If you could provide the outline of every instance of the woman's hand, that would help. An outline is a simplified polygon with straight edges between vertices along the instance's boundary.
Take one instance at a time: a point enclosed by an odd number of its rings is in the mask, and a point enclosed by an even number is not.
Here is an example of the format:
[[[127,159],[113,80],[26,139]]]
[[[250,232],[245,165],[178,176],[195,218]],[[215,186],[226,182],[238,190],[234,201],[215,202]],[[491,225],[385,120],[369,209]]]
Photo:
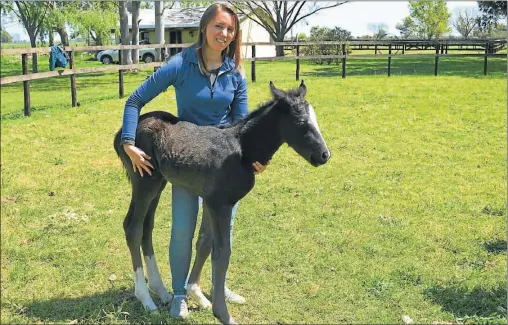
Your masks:
[[[132,163],[133,168],[134,172],[140,171],[139,172],[142,178],[143,176],[143,170],[150,175],[152,175],[150,168],[154,169],[152,165],[148,160],[152,159],[145,152],[133,145],[129,144],[124,144],[124,150],[128,155]]]
[[[253,166],[255,170],[254,174],[257,175],[258,175],[264,171],[269,164],[270,164],[271,160],[269,160],[266,165],[263,165],[258,162],[257,161],[253,163]]]

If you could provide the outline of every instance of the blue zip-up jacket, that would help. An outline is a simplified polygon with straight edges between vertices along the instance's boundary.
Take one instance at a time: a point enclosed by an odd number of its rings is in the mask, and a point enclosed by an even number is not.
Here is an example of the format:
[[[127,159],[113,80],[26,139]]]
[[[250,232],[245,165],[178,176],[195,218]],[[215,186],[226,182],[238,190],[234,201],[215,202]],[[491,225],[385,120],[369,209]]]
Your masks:
[[[223,126],[239,120],[248,114],[247,93],[247,84],[245,76],[234,70],[235,62],[229,58],[225,58],[212,88],[209,76],[203,75],[199,69],[195,46],[190,46],[174,56],[164,65],[153,74],[131,94],[125,104],[121,137],[124,143],[133,143],[135,139],[136,129],[141,108],[158,95],[172,85],[175,89],[178,115],[179,119],[201,125],[208,125]]]

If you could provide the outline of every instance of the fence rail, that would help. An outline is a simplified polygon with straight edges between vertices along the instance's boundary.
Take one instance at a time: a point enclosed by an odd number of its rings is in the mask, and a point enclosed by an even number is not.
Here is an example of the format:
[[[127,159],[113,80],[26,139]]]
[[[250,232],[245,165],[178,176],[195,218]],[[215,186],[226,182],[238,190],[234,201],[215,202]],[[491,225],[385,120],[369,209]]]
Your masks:
[[[489,53],[493,48],[497,49],[506,46],[506,40],[480,40],[473,41],[455,40],[426,41],[418,40],[382,40],[376,41],[350,40],[346,42],[266,42],[244,43],[245,46],[250,46],[252,50],[252,57],[243,60],[251,63],[251,81],[256,82],[256,61],[296,61],[296,80],[300,79],[300,60],[330,59],[342,59],[342,78],[346,78],[346,63],[348,58],[357,58],[362,59],[386,57],[388,66],[387,76],[391,76],[391,62],[393,57],[435,57],[435,64],[434,75],[438,75],[439,57],[484,57],[484,75],[487,75],[487,57],[506,57],[505,54]],[[124,98],[123,81],[123,71],[151,67],[155,70],[163,64],[159,62],[137,64],[119,65],[104,67],[82,68],[76,68],[74,62],[74,52],[79,51],[86,51],[90,52],[106,50],[120,50],[119,54],[121,57],[122,50],[126,50],[150,48],[158,48],[165,49],[189,47],[190,43],[180,44],[119,45],[111,46],[78,46],[65,48],[70,57],[70,65],[69,69],[38,73],[28,73],[28,55],[34,53],[51,53],[49,48],[0,49],[0,55],[22,55],[22,75],[4,77],[0,78],[0,85],[4,85],[17,82],[23,82],[24,96],[24,110],[25,116],[30,116],[30,81],[63,76],[70,76],[71,86],[71,103],[73,107],[77,106],[76,75],[89,73],[111,71],[119,71],[119,97]],[[296,56],[268,57],[256,57],[256,46],[277,46],[290,47],[295,50]],[[300,55],[301,46],[327,46],[340,46],[339,53],[331,55]],[[447,52],[450,46],[477,46],[482,48],[473,50],[483,50],[484,54],[448,54]],[[360,48],[364,46],[375,46],[376,54],[351,55],[347,53],[346,46]],[[404,54],[404,49],[413,47],[420,46],[430,47],[431,50],[435,50],[435,54]],[[377,49],[387,49],[389,54],[377,54]],[[399,50],[401,45],[403,54],[393,54],[391,50]]]

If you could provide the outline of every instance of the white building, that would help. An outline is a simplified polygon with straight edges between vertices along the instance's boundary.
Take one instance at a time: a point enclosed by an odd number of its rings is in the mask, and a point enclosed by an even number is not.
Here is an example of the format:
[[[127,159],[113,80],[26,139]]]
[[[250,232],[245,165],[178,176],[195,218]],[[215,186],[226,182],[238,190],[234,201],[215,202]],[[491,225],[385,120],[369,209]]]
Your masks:
[[[186,8],[166,9],[164,12],[164,24],[165,28],[164,39],[166,44],[194,43],[197,39],[200,19],[207,7],[197,7],[195,8]],[[246,16],[240,15],[240,28],[242,31],[242,43],[263,42],[268,43],[273,43],[269,34],[264,28]],[[152,9],[140,9],[139,39],[147,41],[153,45],[155,42],[155,11]],[[256,45],[256,57],[274,57],[276,54],[274,45]],[[251,46],[242,46],[242,54],[243,58],[251,58]],[[131,15],[129,15],[129,29],[131,29]],[[120,43],[118,37],[116,43]]]

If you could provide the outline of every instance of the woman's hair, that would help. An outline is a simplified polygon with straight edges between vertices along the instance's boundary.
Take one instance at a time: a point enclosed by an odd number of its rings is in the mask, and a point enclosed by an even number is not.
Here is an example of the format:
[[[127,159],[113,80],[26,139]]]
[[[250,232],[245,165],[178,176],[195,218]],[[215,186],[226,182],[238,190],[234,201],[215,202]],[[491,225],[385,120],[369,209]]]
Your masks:
[[[211,73],[206,67],[203,54],[203,47],[207,44],[206,35],[206,28],[208,24],[216,15],[218,11],[229,13],[233,18],[235,27],[234,38],[227,48],[222,51],[222,59],[228,57],[235,60],[235,70],[241,71],[241,34],[239,18],[233,6],[228,3],[214,3],[207,8],[200,20],[198,41],[195,42],[199,67],[199,68],[202,73],[207,75]]]

